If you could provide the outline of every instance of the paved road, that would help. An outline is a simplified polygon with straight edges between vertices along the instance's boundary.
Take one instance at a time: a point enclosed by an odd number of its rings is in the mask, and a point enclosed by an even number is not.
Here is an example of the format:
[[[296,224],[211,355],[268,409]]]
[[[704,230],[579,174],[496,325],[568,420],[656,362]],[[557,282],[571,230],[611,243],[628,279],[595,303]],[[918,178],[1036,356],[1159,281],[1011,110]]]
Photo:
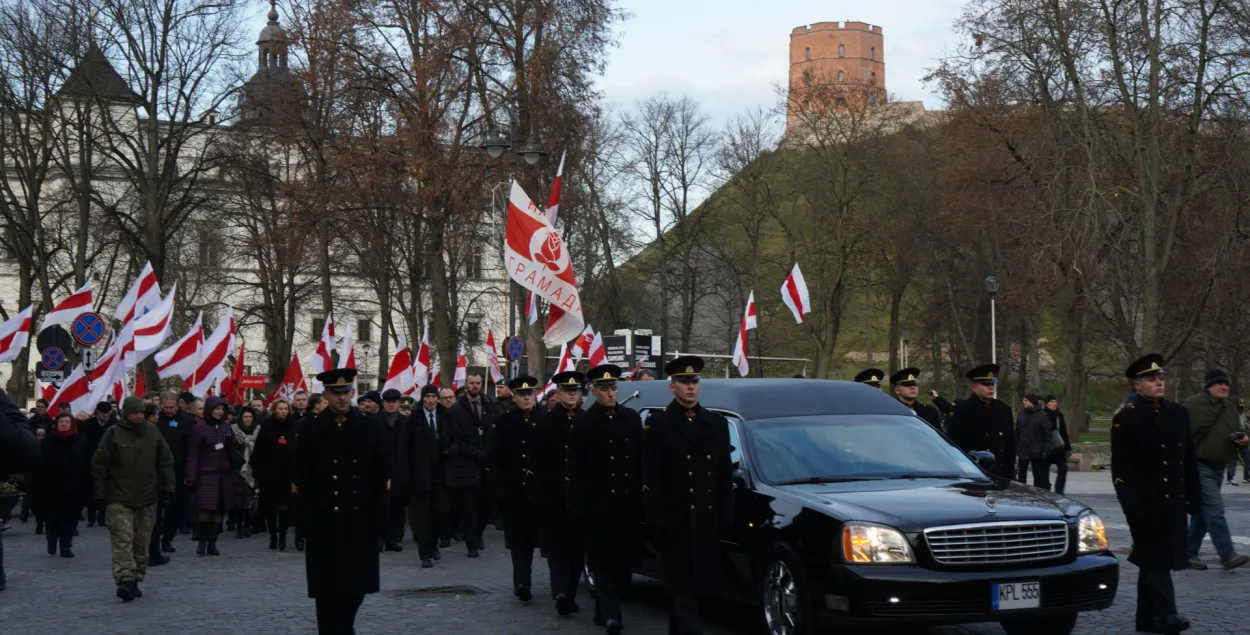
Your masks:
[[[4,537],[9,590],[0,594],[0,632],[15,635],[62,635],[69,633],[156,635],[280,635],[315,633],[312,602],[305,597],[303,556],[292,549],[286,553],[268,552],[261,536],[245,540],[221,539],[222,556],[197,558],[183,536],[175,543],[180,549],[169,566],[152,569],[144,586],[145,597],[127,605],[116,599],[109,571],[106,529],[83,527],[75,548],[78,558],[66,559],[46,555],[43,537],[33,535],[33,524],[16,524]],[[518,606],[510,592],[510,571],[500,532],[487,530],[488,549],[476,560],[466,558],[462,547],[450,549],[432,571],[418,568],[415,549],[383,556],[383,592],[366,599],[357,628],[362,635],[391,634],[517,635],[603,633],[590,623],[590,599],[582,598],[583,613],[567,619],[558,618],[550,602],[538,601],[527,607]],[[1205,572],[1184,572],[1175,575],[1182,610],[1195,622],[1194,634],[1250,634],[1250,612],[1245,601],[1250,594],[1250,572],[1227,574],[1215,569]],[[1116,605],[1107,611],[1082,617],[1076,632],[1091,635],[1132,633],[1136,569],[1124,563]],[[666,633],[662,589],[654,582],[639,579],[637,599],[626,604],[626,632],[647,635]],[[1109,524],[1112,543],[1122,549],[1128,545],[1128,533],[1113,496],[1101,490],[1094,479],[1081,479],[1068,494],[1098,509]],[[708,635],[753,635],[751,611],[717,604],[706,609],[712,616]],[[1228,497],[1229,518],[1244,547],[1250,534],[1250,486]],[[1000,635],[1003,631],[995,624],[913,631],[914,635]],[[416,589],[452,586],[468,586],[474,595],[421,594]],[[536,576],[535,598],[547,598],[546,574]],[[1216,562],[1208,543],[1207,560]],[[535,571],[546,572],[540,561]]]

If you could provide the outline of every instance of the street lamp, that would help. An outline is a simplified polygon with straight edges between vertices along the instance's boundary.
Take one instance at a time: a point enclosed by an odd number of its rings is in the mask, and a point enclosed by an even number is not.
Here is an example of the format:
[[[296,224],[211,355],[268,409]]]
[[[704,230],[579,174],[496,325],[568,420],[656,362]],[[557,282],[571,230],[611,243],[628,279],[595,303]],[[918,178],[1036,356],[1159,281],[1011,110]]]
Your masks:
[[[478,147],[481,149],[486,150],[491,158],[499,158],[510,146],[509,140],[505,137],[496,129],[492,128],[492,132],[484,138],[482,142]]]
[[[902,360],[901,366],[905,368],[909,366],[908,361],[908,352],[910,337],[910,333],[909,329],[903,329],[902,334],[902,340],[903,344],[902,349]]]
[[[990,296],[991,339],[991,363],[996,363],[996,327],[995,304],[996,297],[1000,284],[999,280],[995,275],[990,275],[984,281],[985,287]]]

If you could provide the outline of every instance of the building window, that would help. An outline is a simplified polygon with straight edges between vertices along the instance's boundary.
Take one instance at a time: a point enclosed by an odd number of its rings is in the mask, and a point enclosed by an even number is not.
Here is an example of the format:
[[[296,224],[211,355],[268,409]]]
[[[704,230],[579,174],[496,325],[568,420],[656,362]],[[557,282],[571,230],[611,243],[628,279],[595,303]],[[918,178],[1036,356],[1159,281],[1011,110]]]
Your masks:
[[[876,79],[876,73],[872,71],[870,81],[872,86],[876,86],[877,84]]]
[[[482,258],[480,250],[473,248],[470,251],[466,259],[465,266],[465,277],[468,279],[480,279],[482,276]]]
[[[481,340],[480,325],[476,318],[471,318],[466,322],[465,333],[465,338],[467,343],[471,345],[475,345],[479,344]]]
[[[870,93],[868,96],[868,104],[871,105],[875,105],[876,103],[876,96],[875,91],[874,93]]]
[[[875,60],[875,47],[871,47],[870,50],[870,58],[871,60]]]
[[[325,326],[325,317],[313,317],[311,323],[311,331],[313,339],[319,339]]]
[[[217,268],[220,264],[220,244],[217,236],[211,231],[207,229],[202,229],[200,234],[199,245],[199,262],[200,266],[208,268]]]
[[[848,107],[846,99],[840,97],[835,101],[837,109],[845,109]]]
[[[807,61],[811,61],[811,49],[812,48],[808,47],[805,50],[805,60]]]
[[[357,333],[356,337],[358,341],[362,341],[367,342],[372,341],[372,323],[370,319],[359,319],[357,325]]]
[[[837,77],[838,81],[840,82],[844,82],[845,80],[845,72],[843,71],[839,71]]]
[[[845,45],[839,45],[838,50],[838,54],[839,58],[845,58]]]

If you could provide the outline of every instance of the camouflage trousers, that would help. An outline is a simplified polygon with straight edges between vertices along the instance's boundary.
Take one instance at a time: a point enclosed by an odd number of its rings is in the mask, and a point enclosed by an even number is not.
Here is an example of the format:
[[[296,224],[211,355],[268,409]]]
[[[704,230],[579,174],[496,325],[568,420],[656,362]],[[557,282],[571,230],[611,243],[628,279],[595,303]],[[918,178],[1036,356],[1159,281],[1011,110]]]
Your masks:
[[[156,517],[157,507],[153,505],[134,507],[110,502],[107,506],[107,520],[111,541],[112,570],[115,583],[119,584],[124,581],[142,582],[147,571],[149,543]]]

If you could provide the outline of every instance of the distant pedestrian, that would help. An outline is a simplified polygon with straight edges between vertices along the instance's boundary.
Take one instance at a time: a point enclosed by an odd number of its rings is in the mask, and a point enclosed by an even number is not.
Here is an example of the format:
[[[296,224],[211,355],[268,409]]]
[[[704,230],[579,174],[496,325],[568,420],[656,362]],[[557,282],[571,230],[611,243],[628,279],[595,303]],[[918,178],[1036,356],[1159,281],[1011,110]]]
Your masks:
[[[160,514],[161,518],[155,530],[159,537],[159,548],[162,553],[172,553],[176,552],[173,542],[181,527],[187,526],[190,505],[184,478],[190,435],[196,421],[191,415],[190,410],[196,400],[189,394],[180,399],[174,392],[164,392],[161,397],[160,412],[158,413],[156,425],[174,457],[175,491],[171,505]],[[179,402],[186,408],[179,408]]]
[[[112,404],[107,401],[102,401],[97,406],[94,413],[79,423],[79,432],[84,434],[93,450],[97,447],[106,430],[116,424],[117,417]],[[86,514],[88,527],[93,527],[98,524],[103,526],[106,522],[105,509],[96,505],[94,500],[87,504]]]
[[[1061,495],[1065,493],[1068,468],[1068,460],[1071,456],[1072,448],[1064,414],[1059,409],[1059,403],[1055,395],[1048,395],[1044,398],[1045,404],[1045,412],[1051,424],[1051,432],[1053,437],[1057,435],[1057,440],[1062,442],[1062,447],[1055,450],[1049,458],[1050,462],[1056,465],[1057,475],[1054,486],[1054,491]]]
[[[1112,420],[1111,441],[1111,474],[1114,487],[1132,536],[1132,546],[1128,561],[1138,567],[1136,630],[1154,633],[1179,633],[1191,627],[1189,620],[1178,614],[1171,571],[1185,569],[1186,512],[1197,514],[1202,503],[1193,448],[1189,434],[1189,413],[1185,408],[1164,398],[1166,391],[1162,354],[1149,354],[1133,362],[1124,372],[1134,388],[1134,396],[1118,410]]]
[[[221,527],[222,516],[228,510],[235,508],[237,502],[234,471],[232,466],[231,451],[236,442],[231,426],[226,421],[228,406],[223,398],[210,395],[204,404],[205,418],[196,423],[192,431],[186,473],[188,489],[193,492],[199,528],[196,554],[218,556],[217,540]]]
[[[1250,557],[1236,553],[1228,523],[1224,511],[1224,501],[1220,490],[1227,465],[1236,461],[1239,449],[1250,445],[1250,436],[1241,430],[1240,416],[1235,406],[1229,402],[1230,379],[1223,369],[1214,369],[1206,373],[1204,391],[1191,397],[1184,402],[1184,406],[1189,412],[1189,428],[1197,460],[1197,475],[1201,486],[1202,504],[1201,512],[1191,516],[1188,531],[1188,556],[1192,567],[1200,570],[1208,568],[1199,559],[1199,552],[1204,538],[1209,533],[1225,571],[1235,569],[1250,563]]]
[[[1049,475],[1050,457],[1055,448],[1050,421],[1044,411],[1044,403],[1041,397],[1035,393],[1031,393],[1022,398],[1022,407],[1017,417],[1016,432],[1018,441],[1016,449],[1018,460],[1030,468],[1033,474],[1033,483],[1035,487],[1049,490],[1051,486]],[[1025,476],[1021,474],[1017,481],[1026,482]]]
[[[450,531],[444,529],[447,504],[447,494],[441,460],[440,431],[445,428],[447,415],[439,406],[437,400],[438,389],[430,384],[421,388],[422,407],[406,420],[399,450],[400,473],[396,473],[396,484],[404,489],[407,516],[423,568],[433,567],[433,560],[442,558],[439,549],[440,532],[445,531],[450,541]],[[405,515],[401,512],[399,522],[403,522]],[[402,537],[402,524],[399,530]]]
[[[264,517],[270,538],[268,549],[285,551],[287,531],[290,526],[293,505],[291,487],[295,457],[295,423],[289,402],[283,399],[276,399],[270,406],[270,414],[260,429],[250,458],[251,472],[257,486],[260,510]]]
[[[1245,402],[1241,396],[1230,397],[1236,404],[1239,416],[1240,431],[1250,434],[1250,423],[1248,423],[1244,413]],[[1243,466],[1243,481],[1250,482],[1250,446],[1244,446],[1238,449],[1239,458]],[[1227,470],[1227,483],[1231,486],[1240,486],[1235,477],[1237,472],[1236,468],[1237,464],[1236,460],[1229,462]]]
[[[121,420],[107,430],[95,452],[91,466],[94,482],[93,497],[102,507],[106,505],[111,542],[113,575],[118,597],[127,602],[143,595],[137,584],[145,578],[148,562],[148,544],[155,521],[157,503],[167,505],[174,490],[173,458],[163,438],[154,426],[144,420],[144,401],[132,396],[124,399]]]
[[[91,499],[90,463],[94,452],[85,437],[78,432],[76,421],[66,413],[58,416],[48,435],[41,443],[41,461],[38,467],[36,482],[39,506],[35,513],[46,522],[46,537],[49,556],[57,553],[58,547],[62,557],[73,557],[72,545],[74,532],[84,505]]]
[[[256,412],[249,408],[242,408],[236,422],[230,425],[235,441],[233,452],[237,455],[241,453],[242,457],[241,463],[235,460],[238,465],[234,467],[236,498],[237,502],[233,512],[235,523],[236,539],[250,537],[253,527],[254,496],[255,486],[250,460],[260,428]]]

